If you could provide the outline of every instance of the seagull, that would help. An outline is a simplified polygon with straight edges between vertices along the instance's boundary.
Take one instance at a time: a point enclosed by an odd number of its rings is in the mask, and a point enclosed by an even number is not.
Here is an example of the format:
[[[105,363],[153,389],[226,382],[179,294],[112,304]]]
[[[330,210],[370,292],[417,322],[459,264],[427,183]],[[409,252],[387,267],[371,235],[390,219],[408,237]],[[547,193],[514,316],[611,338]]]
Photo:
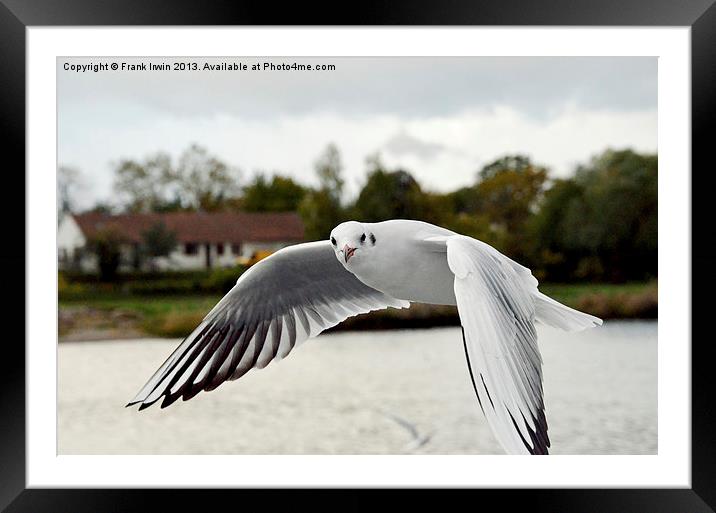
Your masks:
[[[550,446],[543,398],[542,361],[537,343],[536,322],[572,332],[603,324],[601,319],[563,305],[538,291],[538,281],[529,270],[484,242],[422,221],[398,219],[375,223],[344,222],[333,229],[328,240],[298,244],[281,249],[249,268],[192,332],[164,362],[127,406],[139,404],[139,411],[161,400],[162,409],[180,399],[189,400],[202,391],[212,391],[225,381],[237,380],[253,368],[261,369],[287,355],[306,340],[352,316],[384,308],[408,308],[412,302],[457,306],[462,330],[462,339],[469,374],[479,405],[494,436],[507,454],[547,454]]]

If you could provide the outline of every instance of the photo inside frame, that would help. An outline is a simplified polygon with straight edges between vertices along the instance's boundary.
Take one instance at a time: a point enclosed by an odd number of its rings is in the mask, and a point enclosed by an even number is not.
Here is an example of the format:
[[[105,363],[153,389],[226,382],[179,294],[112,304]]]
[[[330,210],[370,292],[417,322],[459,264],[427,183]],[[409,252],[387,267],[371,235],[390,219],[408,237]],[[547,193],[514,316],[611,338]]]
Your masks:
[[[158,58],[57,58],[58,170],[58,454],[506,454],[517,435],[535,449],[538,427],[549,436],[549,454],[657,454],[657,59],[653,57],[440,57],[302,58],[290,57]],[[545,295],[569,307],[603,319],[603,325],[570,332],[544,322],[534,324],[537,354],[524,355],[525,348],[499,345],[500,333],[465,325],[467,314],[479,319],[484,297],[512,305],[500,289],[479,288],[465,306],[412,300],[410,308],[382,308],[342,319],[279,358],[262,358],[263,347],[248,345],[232,372],[211,391],[188,392],[163,409],[161,403],[188,376],[191,385],[228,368],[238,349],[221,341],[230,328],[174,354],[241,277],[267,269],[289,248],[314,241],[333,246],[348,265],[347,251],[332,242],[337,225],[354,220],[368,227],[396,219],[417,220],[483,243],[530,270]],[[244,308],[267,308],[306,282],[283,274],[244,303],[231,303],[225,314],[229,318]],[[408,258],[388,275],[400,283],[431,282],[432,274]],[[160,387],[142,396],[143,388],[172,353],[180,366]],[[285,316],[280,324],[265,325],[267,341],[280,329],[274,354],[283,354],[291,323]],[[353,250],[391,242],[361,227]],[[292,272],[325,278],[320,257],[310,258]],[[503,419],[518,410],[527,414],[515,433],[505,436]],[[150,404],[153,392],[162,399],[143,410],[123,406],[137,397]],[[253,349],[252,370],[230,380]],[[308,336],[327,327],[308,316]],[[524,397],[542,397],[533,410]],[[483,359],[485,375],[474,371]]]

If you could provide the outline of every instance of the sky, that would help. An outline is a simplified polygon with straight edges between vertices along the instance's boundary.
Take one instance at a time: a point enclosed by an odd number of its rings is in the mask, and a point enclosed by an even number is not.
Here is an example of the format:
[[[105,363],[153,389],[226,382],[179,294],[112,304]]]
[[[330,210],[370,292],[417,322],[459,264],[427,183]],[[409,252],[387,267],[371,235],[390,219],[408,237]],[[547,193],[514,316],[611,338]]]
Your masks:
[[[477,170],[505,154],[521,153],[548,168],[552,177],[566,177],[574,172],[575,166],[607,148],[628,148],[654,154],[657,150],[657,58],[648,57],[584,57],[292,58],[230,57],[224,58],[74,58],[57,60],[58,138],[58,165],[77,168],[80,185],[75,193],[78,208],[88,208],[98,201],[112,202],[113,165],[123,158],[140,160],[161,150],[176,158],[194,142],[236,169],[240,182],[246,184],[257,172],[280,173],[312,186],[317,183],[313,164],[329,143],[337,144],[343,161],[347,200],[356,195],[365,181],[366,158],[377,153],[388,168],[400,167],[411,172],[425,189],[444,192],[474,183]],[[120,70],[123,64],[196,63],[197,70],[140,71]],[[333,70],[251,70],[252,64],[333,64]],[[77,71],[69,67],[117,62],[119,70]],[[211,70],[203,66],[220,64],[247,65],[247,70]]]

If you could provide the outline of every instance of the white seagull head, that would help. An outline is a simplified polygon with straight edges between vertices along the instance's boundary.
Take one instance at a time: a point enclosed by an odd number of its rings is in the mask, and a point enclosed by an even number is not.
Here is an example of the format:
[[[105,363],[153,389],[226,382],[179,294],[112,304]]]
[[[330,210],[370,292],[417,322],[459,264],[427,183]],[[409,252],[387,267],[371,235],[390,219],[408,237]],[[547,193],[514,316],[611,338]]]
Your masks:
[[[376,237],[367,227],[361,223],[354,221],[349,221],[340,224],[333,229],[330,236],[330,240],[337,258],[346,267],[351,263],[361,260],[366,254],[367,256],[376,244]]]

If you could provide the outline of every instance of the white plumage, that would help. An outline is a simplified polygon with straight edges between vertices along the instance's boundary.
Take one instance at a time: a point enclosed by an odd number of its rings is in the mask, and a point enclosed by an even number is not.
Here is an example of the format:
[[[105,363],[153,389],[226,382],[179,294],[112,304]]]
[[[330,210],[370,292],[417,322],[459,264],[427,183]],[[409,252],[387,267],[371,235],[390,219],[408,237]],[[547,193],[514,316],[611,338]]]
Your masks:
[[[549,443],[543,400],[541,359],[537,344],[536,321],[571,332],[601,324],[602,320],[560,304],[537,290],[538,282],[527,269],[485,243],[424,222],[405,220],[393,220],[380,223],[345,222],[333,230],[329,241],[295,245],[279,251],[250,268],[149,380],[128,405],[140,403],[140,410],[162,399],[162,408],[182,397],[186,401],[202,390],[211,391],[225,381],[237,379],[253,368],[263,368],[275,359],[284,358],[296,345],[353,315],[389,307],[406,308],[412,302],[457,305],[463,330],[463,340],[469,372],[481,408],[497,440],[509,454],[547,454]]]

